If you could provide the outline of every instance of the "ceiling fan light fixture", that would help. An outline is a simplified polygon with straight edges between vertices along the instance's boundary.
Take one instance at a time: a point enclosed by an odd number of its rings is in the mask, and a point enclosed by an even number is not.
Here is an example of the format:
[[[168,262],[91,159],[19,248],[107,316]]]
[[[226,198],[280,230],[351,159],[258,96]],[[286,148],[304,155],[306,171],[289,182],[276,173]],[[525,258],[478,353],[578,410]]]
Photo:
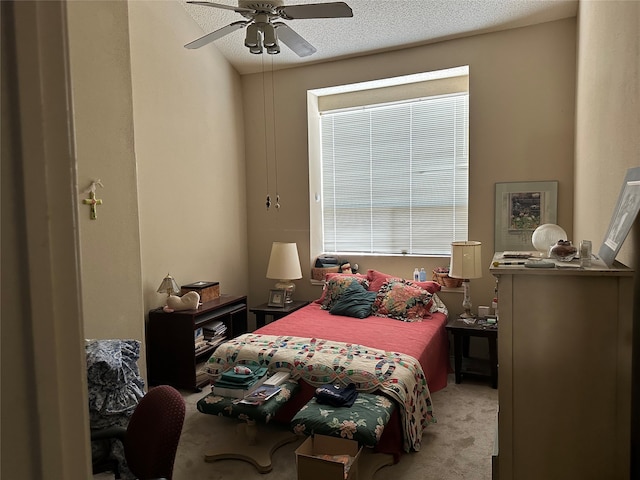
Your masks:
[[[316,52],[316,48],[287,25],[281,22],[272,22],[278,18],[289,20],[304,19],[343,18],[354,16],[351,8],[344,2],[331,2],[311,4],[291,5],[285,6],[283,0],[238,0],[240,6],[236,7],[205,1],[186,0],[188,4],[232,10],[242,15],[247,21],[236,22],[219,29],[185,45],[185,48],[193,49],[201,47],[241,28],[248,28],[244,43],[251,53],[260,54],[265,47],[268,53],[273,54],[280,53],[279,40],[300,57],[306,57]],[[276,33],[276,28],[281,31]]]
[[[267,46],[267,53],[270,54],[276,54],[280,53],[280,48],[277,43],[276,44],[271,46]]]
[[[277,39],[275,30],[274,26],[270,23],[265,23],[260,25],[262,32],[263,32],[264,44],[265,47],[270,47],[277,46]]]
[[[263,48],[261,44],[260,45],[253,47],[249,47],[249,49],[250,53],[255,54],[262,54],[263,52]]]
[[[254,23],[247,27],[245,41],[245,46],[250,49],[255,48],[260,46],[259,29],[257,25]]]

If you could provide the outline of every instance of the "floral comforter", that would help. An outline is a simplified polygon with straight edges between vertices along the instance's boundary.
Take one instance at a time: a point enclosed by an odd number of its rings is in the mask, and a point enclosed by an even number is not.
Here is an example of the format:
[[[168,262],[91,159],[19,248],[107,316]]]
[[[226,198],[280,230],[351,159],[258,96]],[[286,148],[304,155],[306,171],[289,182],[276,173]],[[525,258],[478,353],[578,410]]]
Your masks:
[[[311,338],[250,334],[244,334],[221,345],[208,360],[205,369],[214,381],[224,372],[236,364],[257,364],[268,367],[270,371],[289,370],[294,379],[302,379],[315,387],[327,383],[356,384],[358,391],[368,392],[381,391],[396,400],[401,411],[404,437],[403,446],[405,451],[420,450],[423,431],[429,423],[435,423],[430,394],[422,367],[415,358],[401,353],[385,351],[360,345]]]

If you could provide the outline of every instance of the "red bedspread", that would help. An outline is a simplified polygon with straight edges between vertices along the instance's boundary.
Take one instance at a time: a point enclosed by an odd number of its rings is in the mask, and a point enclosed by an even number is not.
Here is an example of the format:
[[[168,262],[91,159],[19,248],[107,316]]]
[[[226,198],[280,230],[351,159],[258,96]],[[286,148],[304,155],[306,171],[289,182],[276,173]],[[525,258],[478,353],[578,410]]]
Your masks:
[[[311,304],[277,321],[268,324],[254,332],[267,335],[289,335],[301,337],[318,338],[361,345],[410,355],[417,359],[423,368],[430,392],[438,391],[447,385],[447,376],[450,369],[448,345],[448,339],[445,328],[447,318],[444,314],[437,312],[420,322],[407,322],[381,317],[370,316],[364,319],[333,315],[326,310],[322,310],[317,302]]]

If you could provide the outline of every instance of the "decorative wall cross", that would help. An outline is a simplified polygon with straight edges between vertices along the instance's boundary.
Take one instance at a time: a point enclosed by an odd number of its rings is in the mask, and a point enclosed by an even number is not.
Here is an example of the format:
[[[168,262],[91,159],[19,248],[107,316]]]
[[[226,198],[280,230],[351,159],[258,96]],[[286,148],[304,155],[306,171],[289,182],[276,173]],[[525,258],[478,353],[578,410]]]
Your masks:
[[[88,189],[87,189],[82,193],[89,193],[90,199],[83,199],[83,204],[90,205],[90,219],[94,220],[97,219],[97,205],[102,205],[102,199],[97,199],[95,194],[97,186],[104,187],[99,179],[92,182]]]

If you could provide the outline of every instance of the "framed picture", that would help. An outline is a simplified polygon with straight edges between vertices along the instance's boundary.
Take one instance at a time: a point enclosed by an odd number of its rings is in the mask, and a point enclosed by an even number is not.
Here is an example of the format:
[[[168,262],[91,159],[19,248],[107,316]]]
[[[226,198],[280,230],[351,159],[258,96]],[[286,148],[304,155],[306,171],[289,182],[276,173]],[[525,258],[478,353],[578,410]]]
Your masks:
[[[606,233],[603,243],[598,253],[599,257],[605,262],[608,267],[612,266],[614,260],[631,228],[640,209],[640,167],[628,169],[618,199],[611,222]]]
[[[535,250],[532,244],[531,239],[534,230],[543,223],[557,223],[557,201],[558,181],[546,181],[544,182],[522,182],[496,183],[495,192],[495,230],[494,247],[495,251],[512,251]]]
[[[285,303],[285,290],[271,289],[269,295],[268,306],[273,307],[284,307]]]

